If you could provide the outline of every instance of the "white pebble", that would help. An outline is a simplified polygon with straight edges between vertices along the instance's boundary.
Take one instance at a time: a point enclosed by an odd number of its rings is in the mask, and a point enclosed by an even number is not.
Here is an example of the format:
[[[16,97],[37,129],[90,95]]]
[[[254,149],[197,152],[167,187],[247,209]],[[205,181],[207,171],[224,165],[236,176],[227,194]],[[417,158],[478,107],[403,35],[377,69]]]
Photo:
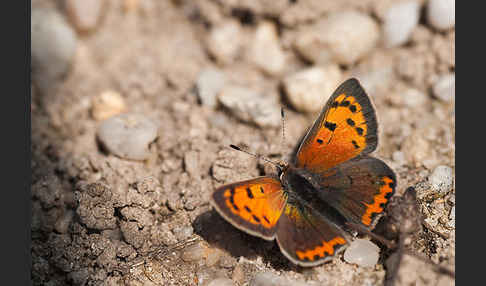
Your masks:
[[[33,81],[40,87],[43,92],[48,90],[54,83],[67,73],[76,50],[77,44],[77,39],[75,33],[61,15],[54,10],[42,8],[32,9],[31,22],[31,64]]]
[[[373,267],[378,262],[380,249],[375,244],[368,240],[362,239],[355,239],[350,245],[344,252],[344,260],[349,263],[353,263],[363,267]]]
[[[427,19],[430,25],[439,30],[446,30],[451,28],[455,26],[455,0],[429,0],[427,7]]]
[[[303,70],[288,76],[284,79],[283,84],[287,97],[292,105],[299,111],[304,112],[315,112],[321,110],[324,104],[341,82],[342,78],[342,73],[337,65],[328,65],[324,67],[314,67]]]
[[[254,123],[261,127],[276,127],[280,125],[281,118],[280,117],[280,109],[276,102],[273,98],[264,96],[248,88],[235,85],[226,85],[221,91],[218,98],[222,105],[231,110],[235,116],[244,121]]]
[[[203,105],[215,108],[214,107],[217,105],[217,95],[225,84],[226,78],[224,73],[217,69],[210,67],[201,71],[196,82],[196,90],[197,94]]]
[[[433,95],[443,101],[448,102],[453,101],[455,98],[455,73],[451,73],[449,74],[443,75],[438,78],[434,86],[433,87]]]
[[[206,40],[206,45],[211,55],[215,57],[217,61],[218,61],[224,64],[229,64],[233,62],[238,53],[241,48],[243,41],[242,29],[237,21],[230,21],[223,22],[212,28]]]
[[[141,114],[120,114],[122,115],[115,116],[103,121],[98,130],[97,135],[99,140],[106,149],[111,153],[122,158],[133,160],[144,160],[149,158],[151,154],[149,151],[149,144],[155,140],[157,136],[157,126],[151,121]]]
[[[300,281],[291,280],[284,277],[281,277],[271,272],[260,272],[255,275],[252,279],[249,284],[251,286],[293,286],[291,285],[300,286],[304,286],[308,284],[306,282]]]
[[[380,33],[377,23],[368,15],[360,12],[352,11],[345,11],[331,14],[330,16],[303,30],[296,39],[295,45],[300,54],[308,60],[315,63],[327,63],[331,61],[346,65],[352,64],[362,58],[372,50],[376,45],[379,39]]]
[[[390,7],[384,15],[384,26],[383,30],[384,36],[384,43],[385,47],[392,47],[399,46],[407,42],[411,36],[413,29],[418,25],[420,8],[419,3],[415,1],[408,1],[404,2],[399,2]]]
[[[430,176],[429,175],[428,181],[432,189],[432,190],[436,191],[440,193],[446,193],[452,190],[453,184],[453,171],[450,167],[442,165],[437,167],[436,167]]]
[[[95,120],[104,120],[121,113],[125,111],[126,107],[125,102],[123,98],[118,92],[112,91],[106,91],[93,98],[92,105],[92,110],[91,108],[92,115]]]
[[[406,106],[414,108],[415,107],[424,106],[427,100],[427,95],[422,92],[418,90],[413,88],[409,88],[400,94]]]
[[[265,72],[271,75],[278,75],[282,73],[285,67],[286,61],[286,57],[280,45],[275,25],[269,22],[262,22],[257,28],[254,35],[247,52],[247,56],[250,62],[252,62]]]

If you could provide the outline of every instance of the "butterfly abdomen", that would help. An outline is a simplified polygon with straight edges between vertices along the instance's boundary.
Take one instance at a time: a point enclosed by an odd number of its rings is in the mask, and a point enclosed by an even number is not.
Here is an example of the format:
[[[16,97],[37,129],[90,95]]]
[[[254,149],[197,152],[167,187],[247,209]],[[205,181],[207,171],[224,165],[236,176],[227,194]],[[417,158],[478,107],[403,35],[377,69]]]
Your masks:
[[[337,210],[324,200],[318,195],[323,191],[315,188],[311,182],[312,178],[306,178],[306,175],[302,174],[296,169],[289,169],[282,177],[282,183],[288,195],[287,203],[299,207],[297,208],[309,207],[316,211],[319,214],[324,216],[335,224],[341,226],[345,226],[346,218]]]

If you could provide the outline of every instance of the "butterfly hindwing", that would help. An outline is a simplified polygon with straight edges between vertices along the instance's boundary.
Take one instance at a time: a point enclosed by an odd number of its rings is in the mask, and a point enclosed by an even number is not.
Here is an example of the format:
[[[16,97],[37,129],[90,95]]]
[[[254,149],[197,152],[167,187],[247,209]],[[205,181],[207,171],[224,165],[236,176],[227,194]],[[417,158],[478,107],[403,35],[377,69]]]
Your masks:
[[[353,158],[359,155],[365,155],[375,150],[377,145],[377,121],[374,109],[369,98],[360,84],[356,79],[353,78],[346,81],[338,87],[330,98],[312,127],[304,138],[298,150],[294,159],[296,166],[300,168],[304,168],[316,172],[321,172]]]
[[[283,254],[294,263],[303,266],[314,266],[322,263],[334,256],[348,244],[347,240],[340,229],[323,216],[317,213],[311,208],[302,206],[298,204],[287,204],[278,224],[277,237],[277,241]]]
[[[286,201],[280,181],[271,177],[261,177],[219,187],[212,195],[212,203],[216,210],[228,221],[236,227],[253,235],[269,240],[274,239],[278,222]]]
[[[388,202],[395,191],[396,185],[396,176],[393,171],[384,162],[379,159],[367,156],[364,156],[342,163],[337,166],[319,174],[313,174],[311,180],[315,186],[319,187],[321,191],[316,193],[318,196],[336,209],[348,220],[355,223],[359,223],[367,227],[372,228],[379,215],[383,213]]]

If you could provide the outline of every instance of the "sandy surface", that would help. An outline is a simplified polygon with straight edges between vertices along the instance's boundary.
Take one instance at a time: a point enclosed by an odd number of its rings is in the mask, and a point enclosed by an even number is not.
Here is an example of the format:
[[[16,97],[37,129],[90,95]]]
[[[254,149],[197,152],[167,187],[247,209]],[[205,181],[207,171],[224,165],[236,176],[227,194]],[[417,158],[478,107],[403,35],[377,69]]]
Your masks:
[[[206,285],[218,278],[229,278],[233,285],[274,285],[267,279],[265,284],[252,280],[259,272],[270,272],[284,278],[287,284],[297,281],[311,285],[382,285],[389,270],[386,261],[393,251],[380,244],[380,260],[374,268],[364,268],[344,262],[341,254],[330,262],[312,269],[293,266],[280,252],[276,243],[262,240],[239,231],[221,218],[208,203],[209,195],[220,185],[276,171],[272,167],[245,154],[228,149],[228,144],[245,145],[252,151],[278,159],[286,159],[317,113],[298,112],[290,105],[281,86],[284,77],[313,64],[300,56],[291,43],[304,27],[327,15],[344,9],[342,5],[319,4],[315,1],[253,1],[240,7],[236,1],[187,1],[125,0],[107,2],[96,28],[88,33],[77,31],[76,49],[68,71],[62,78],[49,82],[49,88],[39,88],[35,81],[32,85],[32,279],[35,285]],[[379,119],[380,143],[375,155],[387,162],[399,176],[396,197],[401,196],[407,187],[414,186],[417,190],[419,211],[424,220],[422,230],[409,238],[406,245],[413,252],[449,269],[455,268],[455,187],[439,193],[428,181],[436,166],[445,165],[455,170],[454,102],[442,100],[433,95],[433,87],[438,77],[455,70],[454,49],[455,30],[435,31],[422,18],[407,43],[393,48],[385,48],[379,43],[361,59],[349,65],[339,64],[343,80],[351,76],[366,79],[367,90],[375,105]],[[150,144],[148,160],[138,161],[117,157],[103,149],[96,138],[96,132],[103,121],[92,114],[96,98],[106,90],[120,94],[127,112],[140,113],[157,125],[159,137]],[[286,109],[285,141],[282,145],[281,126],[260,126],[240,119],[231,108],[201,104],[195,92],[198,75],[205,67],[216,67],[227,75],[227,80],[265,94]],[[256,28],[263,20],[276,23],[278,39],[287,63],[277,72],[263,70],[245,55]],[[407,256],[399,270],[397,285],[452,285],[454,281],[428,264]],[[226,62],[209,53],[209,31],[226,21],[233,21],[240,30],[240,50]],[[367,13],[381,28],[384,10],[390,1],[345,1],[346,8]],[[64,8],[42,1],[33,1],[33,7],[44,6],[64,13]],[[411,88],[423,95],[411,100],[403,95]],[[210,285],[232,285],[220,279]]]

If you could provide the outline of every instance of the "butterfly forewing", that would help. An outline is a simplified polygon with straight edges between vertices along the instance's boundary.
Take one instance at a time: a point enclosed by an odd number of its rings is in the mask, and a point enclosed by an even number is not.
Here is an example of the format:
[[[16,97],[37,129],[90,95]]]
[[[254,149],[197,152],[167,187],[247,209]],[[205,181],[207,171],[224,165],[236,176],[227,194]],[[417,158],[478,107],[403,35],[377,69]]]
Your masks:
[[[274,238],[278,221],[280,217],[286,201],[282,186],[278,179],[271,177],[260,177],[254,179],[226,185],[218,188],[212,195],[212,203],[216,210],[231,223],[238,228],[251,234],[270,240]]]
[[[338,87],[326,104],[312,127],[304,138],[298,150],[294,160],[297,167],[302,168],[315,172],[321,172],[353,158],[359,155],[364,155],[369,153],[376,149],[377,143],[377,125],[375,113],[370,101],[364,90],[356,79],[349,79]]]

